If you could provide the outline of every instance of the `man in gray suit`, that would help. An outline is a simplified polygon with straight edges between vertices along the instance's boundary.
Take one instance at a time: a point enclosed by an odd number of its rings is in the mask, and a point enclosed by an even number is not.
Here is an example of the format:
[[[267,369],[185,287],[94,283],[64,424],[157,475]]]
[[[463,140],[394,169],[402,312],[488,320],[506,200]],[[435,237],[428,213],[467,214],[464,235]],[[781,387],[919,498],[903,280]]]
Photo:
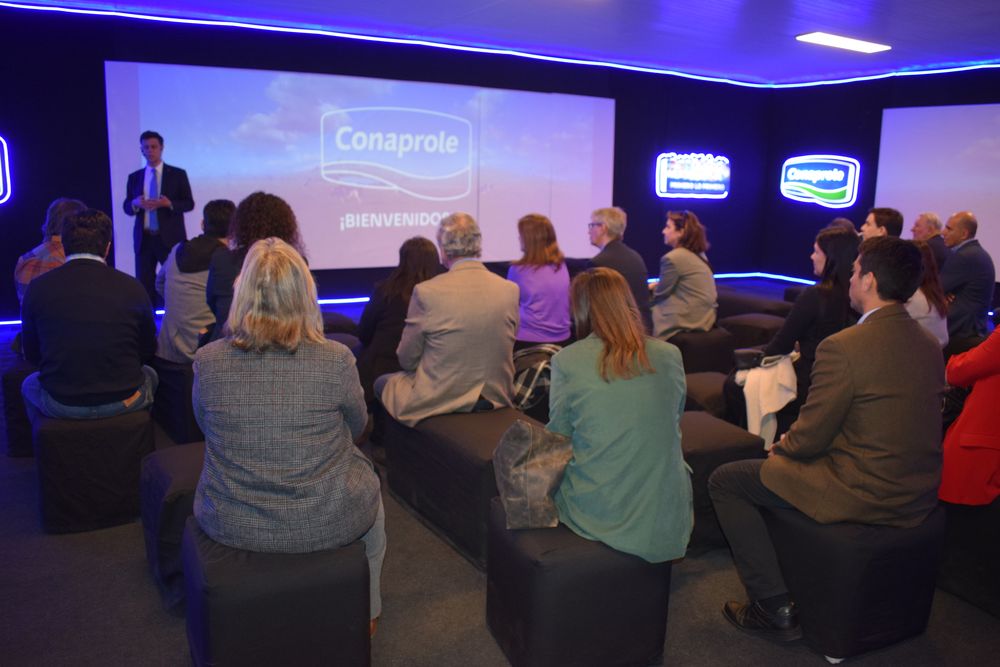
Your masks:
[[[375,389],[388,413],[402,423],[411,426],[430,416],[511,406],[513,393],[513,348],[519,321],[519,290],[517,285],[490,272],[481,261],[481,233],[475,220],[466,213],[454,213],[441,221],[437,235],[442,261],[449,271],[415,286],[410,302],[404,330],[396,353],[403,371],[377,378]]]
[[[917,288],[922,274],[921,253],[913,243],[896,238],[873,238],[862,243],[849,290],[852,308],[864,314],[857,325],[826,338],[817,349],[809,395],[798,419],[765,460],[742,461],[720,466],[709,479],[709,489],[720,523],[731,546],[734,562],[748,593],[750,603],[727,602],[723,614],[739,630],[778,641],[790,641],[801,637],[796,610],[790,599],[760,507],[794,508],[820,523],[850,522],[907,528],[921,524],[937,504],[941,462],[941,425],[940,398],[944,383],[943,360],[937,340],[907,314],[903,304]]]

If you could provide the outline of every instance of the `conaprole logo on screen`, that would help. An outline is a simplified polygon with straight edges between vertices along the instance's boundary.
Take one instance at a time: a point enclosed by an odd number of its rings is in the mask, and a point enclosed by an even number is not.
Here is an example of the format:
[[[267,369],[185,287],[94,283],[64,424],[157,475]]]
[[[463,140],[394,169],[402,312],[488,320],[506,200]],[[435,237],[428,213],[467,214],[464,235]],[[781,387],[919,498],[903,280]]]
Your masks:
[[[857,200],[860,166],[859,162],[854,158],[832,155],[807,155],[790,158],[784,162],[782,169],[780,191],[784,197],[798,201],[813,203],[829,208],[844,208],[852,206]]]
[[[710,153],[693,153],[681,154],[671,152],[659,154],[656,161],[656,194],[663,198],[724,199],[729,195],[731,169],[729,158],[721,155],[717,156]]]
[[[357,107],[328,112],[321,118],[321,145],[322,177],[331,183],[356,188],[396,191],[424,200],[441,201],[458,199],[468,195],[471,190],[472,127],[470,121],[457,116],[421,109],[394,107]]]

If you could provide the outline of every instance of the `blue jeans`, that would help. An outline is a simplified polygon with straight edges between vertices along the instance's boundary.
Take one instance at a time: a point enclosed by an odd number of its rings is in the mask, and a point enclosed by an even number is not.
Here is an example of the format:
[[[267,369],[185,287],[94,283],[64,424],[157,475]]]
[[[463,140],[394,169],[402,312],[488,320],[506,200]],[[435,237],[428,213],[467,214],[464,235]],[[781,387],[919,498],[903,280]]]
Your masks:
[[[123,401],[93,406],[72,406],[61,403],[52,397],[40,384],[38,371],[26,377],[22,385],[22,394],[25,400],[26,412],[31,422],[35,423],[39,415],[60,419],[100,419],[136,411],[147,408],[153,403],[153,399],[158,383],[158,375],[154,369],[144,365],[142,369],[144,374],[144,383],[138,388],[140,396],[128,405]]]
[[[371,528],[361,538],[364,545],[369,566],[370,582],[370,618],[374,619],[380,616],[381,609],[380,583],[382,566],[386,549],[385,518],[384,506],[380,494],[379,499],[379,505],[376,518]]]

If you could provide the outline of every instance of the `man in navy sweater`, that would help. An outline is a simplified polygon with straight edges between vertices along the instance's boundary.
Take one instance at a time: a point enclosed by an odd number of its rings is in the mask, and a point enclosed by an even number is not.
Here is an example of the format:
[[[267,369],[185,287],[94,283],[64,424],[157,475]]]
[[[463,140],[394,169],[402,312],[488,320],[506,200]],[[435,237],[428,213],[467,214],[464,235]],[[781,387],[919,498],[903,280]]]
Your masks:
[[[152,358],[156,348],[156,333],[151,304],[145,290],[137,280],[106,265],[105,260],[110,248],[112,225],[110,218],[100,210],[86,209],[64,220],[61,236],[67,263],[30,282],[22,306],[22,341],[25,358],[39,366],[39,371],[29,376],[21,387],[29,416],[33,421],[40,413],[54,418],[89,419],[108,417],[149,407],[157,384],[157,373],[143,363]]]

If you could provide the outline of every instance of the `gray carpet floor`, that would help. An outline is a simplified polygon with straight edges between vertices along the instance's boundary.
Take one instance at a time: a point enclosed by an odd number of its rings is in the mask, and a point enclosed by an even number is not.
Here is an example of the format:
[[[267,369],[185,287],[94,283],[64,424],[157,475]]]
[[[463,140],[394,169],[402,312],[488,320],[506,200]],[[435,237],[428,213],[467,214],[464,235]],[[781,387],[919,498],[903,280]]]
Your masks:
[[[188,665],[189,661],[183,617],[164,611],[147,570],[140,522],[82,534],[48,535],[42,533],[37,512],[37,480],[34,460],[0,457],[0,666],[43,665]],[[499,666],[508,664],[485,625],[485,577],[386,492],[388,548],[382,583],[384,611],[372,648],[374,665],[459,666]],[[742,635],[730,627],[719,613],[723,601],[744,595],[727,550],[717,550],[677,563],[674,568],[664,663],[674,665],[825,665],[825,660],[801,643],[780,646]],[[938,590],[926,634],[878,652],[849,660],[848,665],[969,666],[997,664],[1000,653],[1000,620],[944,592]],[[6,350],[12,332],[0,330],[0,369],[8,365]],[[172,446],[169,437],[157,430],[157,447]],[[0,451],[6,451],[5,436],[0,436]]]

